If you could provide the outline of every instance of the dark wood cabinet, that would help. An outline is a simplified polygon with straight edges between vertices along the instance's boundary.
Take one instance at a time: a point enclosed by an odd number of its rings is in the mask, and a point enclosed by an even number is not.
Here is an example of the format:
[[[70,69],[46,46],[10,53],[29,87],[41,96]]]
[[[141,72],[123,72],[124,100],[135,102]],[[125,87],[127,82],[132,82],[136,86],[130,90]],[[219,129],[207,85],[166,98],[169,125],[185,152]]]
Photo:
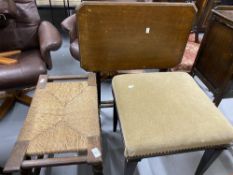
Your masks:
[[[220,6],[213,10],[213,14],[205,34],[202,43],[192,70],[193,74],[198,75],[201,79],[213,93],[215,97],[214,101],[217,106],[223,97],[229,91],[233,81],[233,7],[228,6]]]
[[[220,4],[220,1],[216,0],[197,0],[196,3],[196,5],[198,9],[197,20],[196,24],[199,30],[200,31],[204,31],[206,29],[207,25],[210,20],[211,16],[211,11],[216,5]]]
[[[198,10],[196,19],[195,24],[195,29],[196,37],[195,39],[197,43],[198,41],[198,36],[200,32],[205,32],[206,26],[207,28],[208,23],[210,20],[212,11],[211,11],[213,8],[221,3],[220,0],[196,0],[195,4],[196,4]]]

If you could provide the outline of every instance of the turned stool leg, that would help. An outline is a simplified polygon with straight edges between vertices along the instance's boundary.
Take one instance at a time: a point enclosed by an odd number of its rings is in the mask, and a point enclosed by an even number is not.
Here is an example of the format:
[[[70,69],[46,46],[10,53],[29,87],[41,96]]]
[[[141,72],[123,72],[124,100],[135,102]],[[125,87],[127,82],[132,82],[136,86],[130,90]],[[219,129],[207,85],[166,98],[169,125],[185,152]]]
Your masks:
[[[93,171],[93,175],[103,175],[103,169],[101,164],[97,164],[99,165],[92,165]]]
[[[199,43],[199,32],[197,30],[195,33],[195,43]]]

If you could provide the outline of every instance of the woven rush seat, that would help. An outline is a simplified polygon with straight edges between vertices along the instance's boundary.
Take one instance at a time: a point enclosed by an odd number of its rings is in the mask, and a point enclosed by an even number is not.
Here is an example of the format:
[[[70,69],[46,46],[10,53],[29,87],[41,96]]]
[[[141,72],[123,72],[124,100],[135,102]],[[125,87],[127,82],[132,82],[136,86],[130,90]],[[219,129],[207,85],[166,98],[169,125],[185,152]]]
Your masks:
[[[148,157],[152,156],[172,153],[206,148],[210,148],[215,146],[228,145],[233,139],[233,128],[221,113],[201,90],[189,74],[181,72],[166,73],[151,73],[124,75],[116,76],[113,80],[113,90],[119,118],[121,125],[125,146],[125,157],[128,159],[133,159],[139,157]]]
[[[50,82],[46,84],[45,88],[37,89],[30,108],[23,128],[19,137],[19,141],[30,141],[26,153],[29,155],[37,155],[51,153],[74,152],[85,151],[88,147],[88,139],[94,137],[100,138],[100,129],[98,117],[96,86],[89,86],[87,81],[80,82]]]
[[[64,77],[49,77],[45,75],[41,75],[26,119],[10,158],[7,162],[4,171],[9,172],[20,171],[26,169],[30,171],[29,174],[31,174],[34,168],[52,166],[67,165],[85,163],[93,165],[94,174],[102,174],[102,166],[100,126],[97,101],[97,91],[95,75],[90,73],[88,76],[83,76],[76,78],[76,76]],[[64,153],[73,153],[71,154],[65,154],[59,158],[55,156]],[[79,79],[79,81],[70,81],[70,79]],[[53,157],[46,158],[45,154]]]

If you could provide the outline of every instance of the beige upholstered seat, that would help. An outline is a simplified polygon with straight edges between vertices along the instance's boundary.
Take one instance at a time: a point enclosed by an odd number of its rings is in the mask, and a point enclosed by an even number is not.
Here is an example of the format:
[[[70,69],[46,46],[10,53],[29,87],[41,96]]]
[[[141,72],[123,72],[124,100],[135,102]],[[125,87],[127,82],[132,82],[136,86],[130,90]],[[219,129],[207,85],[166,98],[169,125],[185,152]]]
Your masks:
[[[215,106],[201,90],[189,74],[178,72],[174,73],[168,72],[166,73],[151,73],[124,75],[116,76],[113,80],[113,90],[122,130],[125,146],[125,155],[127,158],[131,158],[161,154],[172,153],[172,152],[189,150],[229,144],[233,139],[233,128]]]

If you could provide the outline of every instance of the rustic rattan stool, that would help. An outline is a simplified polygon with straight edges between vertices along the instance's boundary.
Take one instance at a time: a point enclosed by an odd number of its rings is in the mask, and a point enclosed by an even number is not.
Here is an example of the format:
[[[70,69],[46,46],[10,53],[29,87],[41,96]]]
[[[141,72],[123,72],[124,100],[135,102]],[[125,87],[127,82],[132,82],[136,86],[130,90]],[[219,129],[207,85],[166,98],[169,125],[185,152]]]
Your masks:
[[[45,75],[40,76],[33,100],[23,127],[10,157],[6,164],[4,171],[7,172],[21,171],[22,174],[39,174],[41,167],[58,166],[62,165],[81,164],[85,163],[93,166],[94,174],[102,174],[101,138],[100,133],[100,124],[98,114],[96,81],[94,73],[87,76],[52,77]]]
[[[113,91],[115,99],[115,103],[121,127],[125,148],[125,166],[124,175],[132,175],[137,164],[137,162],[144,158],[171,154],[201,150],[206,150],[197,170],[195,174],[199,175],[203,174],[215,159],[216,159],[223,149],[227,148],[233,139],[233,128],[217,108],[204,93],[189,74],[180,72],[167,72],[165,73],[155,73],[133,74],[116,76],[113,80]]]

